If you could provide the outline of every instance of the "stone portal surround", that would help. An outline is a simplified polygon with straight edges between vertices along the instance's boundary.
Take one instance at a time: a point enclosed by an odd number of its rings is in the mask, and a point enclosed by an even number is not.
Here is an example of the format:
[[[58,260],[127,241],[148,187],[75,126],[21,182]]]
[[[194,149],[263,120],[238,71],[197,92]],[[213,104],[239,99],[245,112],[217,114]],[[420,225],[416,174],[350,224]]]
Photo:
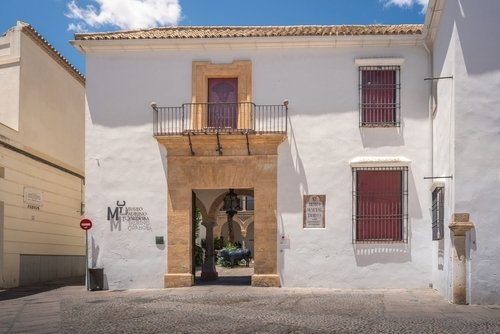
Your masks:
[[[157,137],[158,141],[167,148],[168,219],[167,234],[167,272],[165,276],[165,287],[181,287],[192,286],[194,282],[192,271],[192,246],[191,239],[192,231],[191,216],[192,212],[191,203],[192,189],[253,189],[255,201],[254,220],[254,272],[251,285],[280,287],[280,280],[277,270],[277,148],[287,135],[275,135],[251,136],[250,141],[253,155],[247,155],[246,138],[240,135],[228,135],[220,137],[221,145],[224,149],[224,156],[218,156],[214,149],[215,139],[213,135],[191,137],[195,156],[191,156],[187,136],[171,136]]]
[[[165,287],[176,287],[191,286],[194,282],[192,271],[192,253],[191,194],[193,189],[253,189],[255,201],[254,214],[254,274],[252,278],[252,286],[281,286],[277,269],[277,146],[286,139],[286,134],[245,136],[240,134],[212,135],[214,134],[191,136],[159,136],[155,138],[167,149],[168,223],[167,228],[167,272],[165,276]],[[248,60],[237,60],[228,64],[216,64],[198,61],[192,63],[192,103],[208,102],[208,78],[238,78],[238,102],[252,102],[252,63]],[[193,115],[193,128],[202,129],[207,121],[207,115],[202,112]],[[239,115],[238,128],[248,128],[250,124],[243,124],[251,118]],[[215,147],[221,148],[221,156],[215,151]]]

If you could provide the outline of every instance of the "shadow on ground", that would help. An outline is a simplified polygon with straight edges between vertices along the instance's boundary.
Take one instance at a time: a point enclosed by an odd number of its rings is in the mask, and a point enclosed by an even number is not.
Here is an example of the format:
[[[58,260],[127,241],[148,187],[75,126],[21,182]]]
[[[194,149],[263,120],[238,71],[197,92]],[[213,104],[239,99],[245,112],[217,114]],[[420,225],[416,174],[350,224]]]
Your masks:
[[[34,295],[67,286],[84,285],[85,283],[85,276],[79,277],[74,277],[51,281],[46,282],[38,283],[28,286],[24,286],[10,289],[0,290],[0,301],[16,299]]]
[[[205,281],[201,279],[201,271],[198,267],[195,278],[195,285],[207,285],[246,286],[251,285],[251,277],[254,271],[252,263],[249,267],[240,267],[228,268],[219,266],[215,266],[219,277],[217,280],[209,281]]]
[[[251,285],[251,276],[221,276],[223,277],[219,277],[217,280],[211,281],[205,281],[198,277],[195,278],[195,284],[198,285],[232,285],[237,286],[241,285],[243,286],[247,285]]]

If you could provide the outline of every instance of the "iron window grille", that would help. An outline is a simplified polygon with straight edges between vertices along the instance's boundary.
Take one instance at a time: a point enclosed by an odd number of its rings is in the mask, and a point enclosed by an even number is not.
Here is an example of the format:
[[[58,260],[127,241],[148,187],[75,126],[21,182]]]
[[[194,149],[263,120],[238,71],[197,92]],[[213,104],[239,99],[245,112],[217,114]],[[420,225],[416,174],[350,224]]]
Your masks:
[[[361,167],[352,169],[352,209],[353,213],[352,220],[352,225],[353,243],[367,243],[380,242],[384,243],[395,242],[402,242],[406,243],[408,240],[408,167],[405,166],[401,167]]]
[[[444,236],[444,187],[438,187],[433,190],[432,195],[432,240],[441,240]]]
[[[400,127],[400,66],[359,66],[359,104],[360,102],[359,123],[360,127]]]

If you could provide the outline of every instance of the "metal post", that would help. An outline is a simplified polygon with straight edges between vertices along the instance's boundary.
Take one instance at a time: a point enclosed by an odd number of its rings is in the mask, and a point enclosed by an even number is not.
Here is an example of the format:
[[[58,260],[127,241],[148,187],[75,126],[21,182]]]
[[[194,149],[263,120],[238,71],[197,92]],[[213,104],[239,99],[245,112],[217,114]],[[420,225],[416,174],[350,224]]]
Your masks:
[[[86,269],[85,267],[86,275],[86,286],[87,292],[89,289],[89,276],[88,253],[88,230],[85,230],[85,234],[86,238],[85,239],[86,255]]]

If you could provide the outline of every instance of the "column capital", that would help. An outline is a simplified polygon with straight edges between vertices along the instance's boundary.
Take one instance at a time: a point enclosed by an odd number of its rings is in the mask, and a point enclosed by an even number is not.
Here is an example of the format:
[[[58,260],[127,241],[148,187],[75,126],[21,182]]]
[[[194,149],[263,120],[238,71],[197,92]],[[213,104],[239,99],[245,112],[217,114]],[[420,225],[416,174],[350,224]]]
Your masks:
[[[202,221],[202,223],[201,224],[207,228],[213,228],[216,224],[216,222],[211,220],[209,221]]]
[[[453,232],[455,236],[463,236],[470,230],[474,228],[474,224],[473,223],[469,221],[469,214],[467,213],[456,213],[452,215],[452,221],[449,227]]]

